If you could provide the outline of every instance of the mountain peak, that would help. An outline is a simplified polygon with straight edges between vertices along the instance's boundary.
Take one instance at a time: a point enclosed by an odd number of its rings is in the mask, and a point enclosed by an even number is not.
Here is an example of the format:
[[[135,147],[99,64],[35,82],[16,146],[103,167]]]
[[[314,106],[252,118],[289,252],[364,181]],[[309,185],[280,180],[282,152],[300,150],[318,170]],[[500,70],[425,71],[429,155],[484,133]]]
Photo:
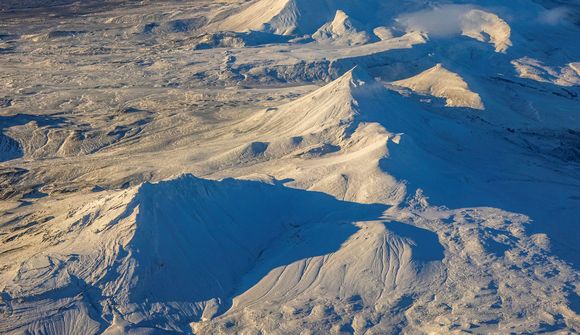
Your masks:
[[[344,86],[348,85],[350,89],[360,88],[365,87],[367,88],[374,87],[376,83],[374,79],[362,68],[359,66],[354,66],[340,77],[327,85]]]
[[[362,25],[357,22],[352,20],[343,10],[337,10],[333,20],[323,25],[312,35],[313,39],[323,43],[333,43],[345,45],[358,45],[367,43],[370,39],[370,37],[361,27]]]
[[[429,95],[440,98],[445,98],[447,107],[466,107],[483,110],[484,106],[479,95],[470,90],[469,86],[461,76],[446,69],[442,64],[439,63],[434,66],[412,77],[405,79],[393,82],[394,85],[404,87],[420,94]]]
[[[338,78],[298,99],[275,108],[266,110],[247,121],[248,127],[254,127],[258,124],[262,124],[262,126],[276,132],[294,136],[326,132],[335,133],[340,136],[353,124],[357,115],[363,114],[361,104],[366,106],[370,104],[374,105],[377,91],[384,88],[361,68],[357,66],[348,71]]]

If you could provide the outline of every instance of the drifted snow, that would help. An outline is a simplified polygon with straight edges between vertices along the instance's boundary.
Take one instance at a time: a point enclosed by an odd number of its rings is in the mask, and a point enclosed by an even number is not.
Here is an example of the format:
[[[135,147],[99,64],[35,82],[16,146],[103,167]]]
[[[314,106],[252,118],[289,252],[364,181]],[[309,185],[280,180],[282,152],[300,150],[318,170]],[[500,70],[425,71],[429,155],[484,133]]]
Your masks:
[[[303,34],[313,34],[323,25],[340,29],[349,28],[353,21],[357,21],[367,24],[373,24],[377,21],[388,20],[393,13],[399,10],[390,10],[397,5],[383,3],[379,1],[349,0],[254,0],[248,4],[232,10],[232,14],[212,24],[219,30],[245,31],[254,30],[269,32],[282,35]]]
[[[550,67],[535,59],[525,57],[511,61],[515,69],[518,73],[520,77],[542,82],[548,82],[563,86],[574,86],[580,85],[580,62],[573,62],[561,67]]]
[[[401,15],[397,20],[409,30],[418,30],[436,37],[445,36],[464,35],[475,39],[479,41],[493,44],[496,52],[506,52],[508,48],[513,44],[510,39],[511,33],[511,28],[505,21],[495,14],[466,5],[445,5],[432,9]]]
[[[365,32],[362,29],[358,24],[352,21],[345,12],[338,10],[333,20],[320,27],[312,36],[316,41],[323,43],[328,42],[332,43],[332,42],[344,45],[352,45],[365,44],[370,40],[370,36]]]
[[[475,109],[484,109],[484,106],[479,95],[469,90],[468,84],[458,75],[444,68],[440,63],[431,68],[413,77],[393,82],[394,85],[408,88],[418,93],[423,94],[430,95],[435,97],[444,98],[446,102],[446,106],[453,107],[467,107]]]
[[[279,34],[290,34],[296,29],[297,21],[296,5],[294,0],[267,0],[265,1],[256,1],[240,13],[227,18],[224,22],[220,23],[219,28],[226,30],[240,31],[253,30],[267,30]]]
[[[479,10],[469,10],[461,20],[461,24],[462,34],[466,36],[471,37],[482,42],[487,42],[492,43],[495,47],[496,52],[506,52],[508,48],[512,45],[510,38],[511,33],[511,29],[509,25],[495,14]]]
[[[570,42],[579,29],[565,18],[547,22],[537,19],[546,11],[535,1],[487,2],[479,7],[410,1],[331,1],[279,0],[130,3],[120,1],[42,2],[4,0],[0,5],[0,87],[0,299],[0,334],[319,334],[578,333],[579,281],[577,235],[580,130],[578,125],[577,44]]]

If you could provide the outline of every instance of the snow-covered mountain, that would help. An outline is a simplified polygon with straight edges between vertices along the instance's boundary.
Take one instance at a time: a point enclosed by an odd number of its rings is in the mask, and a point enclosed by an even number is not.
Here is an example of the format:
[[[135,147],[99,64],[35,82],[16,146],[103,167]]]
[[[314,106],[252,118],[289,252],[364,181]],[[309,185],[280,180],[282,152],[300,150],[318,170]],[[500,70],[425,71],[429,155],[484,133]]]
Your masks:
[[[577,4],[552,1],[303,0],[86,2],[6,1],[0,4],[0,328],[1,334],[483,334],[580,333],[578,219],[580,212],[580,49]]]

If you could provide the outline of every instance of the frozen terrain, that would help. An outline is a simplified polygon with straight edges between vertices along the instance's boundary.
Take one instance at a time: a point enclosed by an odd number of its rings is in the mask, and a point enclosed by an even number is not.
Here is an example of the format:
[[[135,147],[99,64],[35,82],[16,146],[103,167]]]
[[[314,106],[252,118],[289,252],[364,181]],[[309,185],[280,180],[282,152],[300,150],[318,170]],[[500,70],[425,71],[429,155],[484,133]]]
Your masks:
[[[0,334],[580,334],[580,4],[576,1],[536,0],[434,1],[412,0],[178,0],[144,1],[1,0],[0,5]]]

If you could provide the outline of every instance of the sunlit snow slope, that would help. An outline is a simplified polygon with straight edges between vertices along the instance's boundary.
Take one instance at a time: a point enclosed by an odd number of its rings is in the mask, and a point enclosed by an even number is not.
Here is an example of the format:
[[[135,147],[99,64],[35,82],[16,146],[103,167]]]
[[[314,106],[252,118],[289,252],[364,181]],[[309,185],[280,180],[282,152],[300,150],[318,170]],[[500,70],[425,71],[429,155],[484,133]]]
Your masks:
[[[3,1],[0,6],[0,334],[575,334],[580,332],[580,252],[577,241],[580,212],[580,46],[576,4],[553,1],[290,0],[126,2],[122,1]]]

